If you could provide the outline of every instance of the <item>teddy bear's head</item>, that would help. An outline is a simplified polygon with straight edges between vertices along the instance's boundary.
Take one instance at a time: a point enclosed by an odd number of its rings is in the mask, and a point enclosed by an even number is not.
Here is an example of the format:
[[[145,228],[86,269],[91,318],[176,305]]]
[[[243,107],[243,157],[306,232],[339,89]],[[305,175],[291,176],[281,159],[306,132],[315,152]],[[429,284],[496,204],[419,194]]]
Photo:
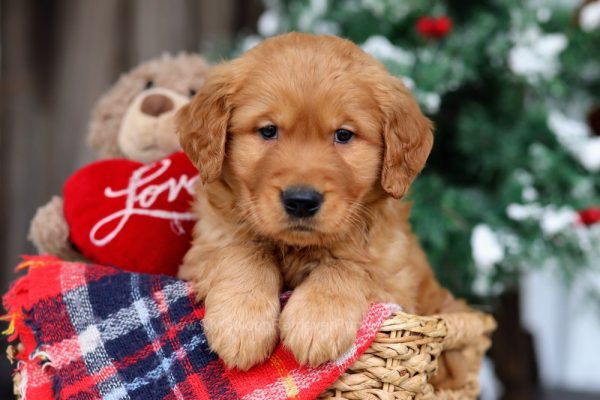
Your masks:
[[[179,149],[179,143],[174,124],[174,116],[177,110],[187,103],[203,83],[209,67],[201,56],[182,53],[176,56],[165,55],[141,64],[131,71],[123,75],[104,96],[100,98],[93,110],[89,128],[89,145],[103,157],[118,158],[123,157],[144,163],[151,162],[166,156]]]

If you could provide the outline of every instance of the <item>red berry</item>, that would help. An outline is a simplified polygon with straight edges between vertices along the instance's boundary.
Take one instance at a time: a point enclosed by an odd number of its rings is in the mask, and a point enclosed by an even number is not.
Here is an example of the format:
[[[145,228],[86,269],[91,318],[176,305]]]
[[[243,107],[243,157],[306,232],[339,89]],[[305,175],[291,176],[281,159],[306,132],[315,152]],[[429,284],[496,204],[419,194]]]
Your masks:
[[[433,35],[434,29],[434,19],[426,16],[419,18],[416,24],[416,28],[418,32],[422,35],[427,37],[431,37]]]
[[[451,31],[452,27],[452,20],[446,16],[435,18],[427,16],[423,16],[418,19],[416,25],[416,29],[422,36],[430,38],[435,38],[439,39],[444,37]]]
[[[435,33],[437,38],[442,38],[444,37],[451,31],[452,27],[452,20],[448,17],[439,17],[435,22]]]
[[[583,224],[588,225],[588,226],[599,222],[600,220],[600,208],[595,207],[591,207],[583,210],[579,210],[578,213],[580,220]]]

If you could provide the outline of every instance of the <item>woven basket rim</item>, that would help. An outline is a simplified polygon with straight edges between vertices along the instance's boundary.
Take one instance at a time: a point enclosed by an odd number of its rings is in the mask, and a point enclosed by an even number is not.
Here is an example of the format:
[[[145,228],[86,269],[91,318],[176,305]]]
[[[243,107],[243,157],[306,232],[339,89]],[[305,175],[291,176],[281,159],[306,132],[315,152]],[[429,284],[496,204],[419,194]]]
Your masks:
[[[421,316],[399,311],[394,312],[382,325],[373,342],[364,354],[325,392],[321,395],[320,399],[423,399],[475,399],[479,393],[478,373],[482,357],[491,342],[489,337],[497,324],[491,315],[475,310],[425,316]],[[464,386],[453,390],[438,390],[429,383],[429,379],[437,372],[439,355],[445,350],[457,350],[465,355],[465,365],[468,370]]]

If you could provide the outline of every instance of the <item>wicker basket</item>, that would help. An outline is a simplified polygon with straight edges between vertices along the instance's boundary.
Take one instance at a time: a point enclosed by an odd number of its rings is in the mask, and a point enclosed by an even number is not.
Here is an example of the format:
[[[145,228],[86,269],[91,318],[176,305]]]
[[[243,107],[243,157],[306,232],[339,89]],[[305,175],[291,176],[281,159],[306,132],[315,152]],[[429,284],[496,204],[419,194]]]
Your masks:
[[[478,312],[455,313],[424,317],[398,312],[385,321],[371,346],[320,398],[325,399],[380,399],[384,400],[401,399],[476,399],[479,392],[478,374],[481,360],[490,343],[489,335],[495,329],[495,321],[491,316]],[[468,372],[466,385],[456,390],[435,390],[428,380],[436,372],[439,355],[443,350],[460,350],[464,355]]]
[[[477,312],[456,313],[425,317],[398,312],[385,321],[374,341],[364,354],[326,391],[318,398],[339,400],[346,399],[368,399],[372,400],[413,399],[425,400],[432,399],[476,399],[479,392],[478,375],[481,360],[490,343],[489,335],[495,327],[495,322],[491,316]],[[428,380],[436,371],[438,358],[441,352],[450,349],[461,350],[464,354],[468,369],[467,383],[459,390],[435,390]],[[7,352],[9,360],[13,358],[18,349],[10,345]],[[17,400],[20,377],[17,373],[14,377],[15,393]]]

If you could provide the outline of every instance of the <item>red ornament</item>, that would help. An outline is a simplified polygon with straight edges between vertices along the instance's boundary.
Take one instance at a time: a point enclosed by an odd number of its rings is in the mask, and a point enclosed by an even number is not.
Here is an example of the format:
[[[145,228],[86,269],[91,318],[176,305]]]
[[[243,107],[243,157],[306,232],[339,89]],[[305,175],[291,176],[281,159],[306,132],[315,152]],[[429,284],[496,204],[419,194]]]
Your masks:
[[[580,219],[580,222],[588,226],[600,222],[600,208],[596,207],[591,207],[586,209],[577,211]]]
[[[427,16],[422,16],[424,17],[419,18],[416,24],[416,28],[419,33],[423,36],[430,38],[434,38],[439,39],[444,37],[448,35],[452,28],[452,21],[449,17],[445,16],[440,17],[436,18]]]

